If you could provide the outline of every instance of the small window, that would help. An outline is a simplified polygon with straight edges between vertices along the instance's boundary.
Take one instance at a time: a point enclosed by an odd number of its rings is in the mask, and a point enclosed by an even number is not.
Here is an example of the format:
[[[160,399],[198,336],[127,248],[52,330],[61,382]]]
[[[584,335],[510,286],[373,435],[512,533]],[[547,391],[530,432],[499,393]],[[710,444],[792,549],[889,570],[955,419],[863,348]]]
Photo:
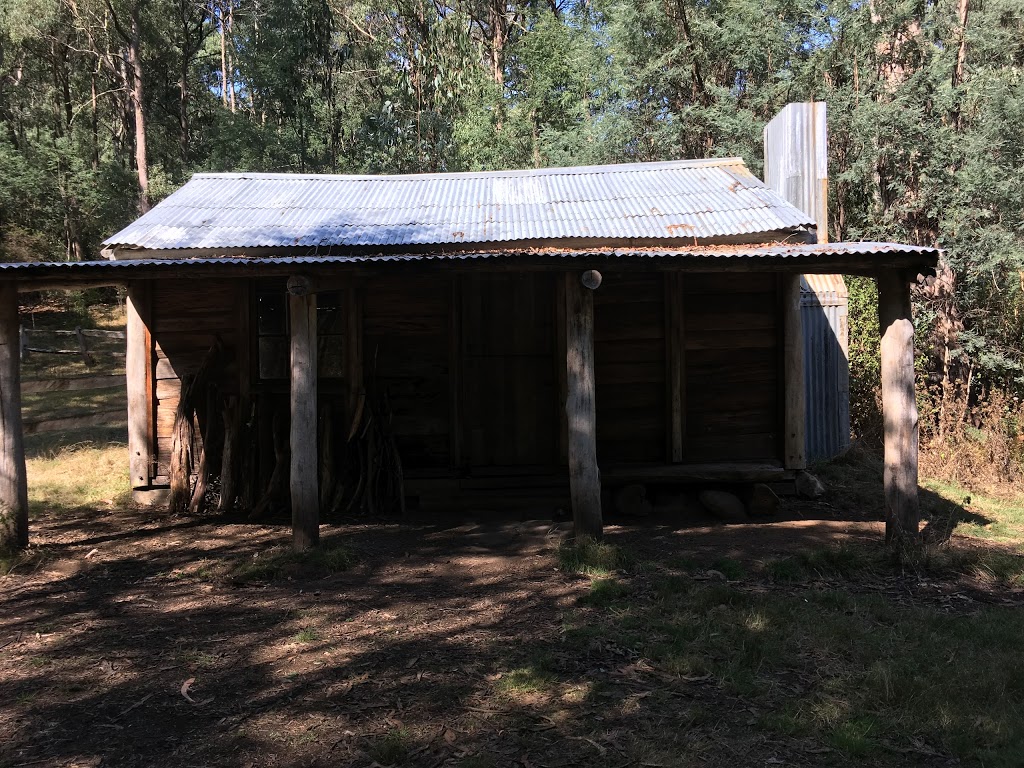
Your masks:
[[[265,381],[289,379],[289,331],[287,297],[283,290],[257,294],[258,377]],[[345,328],[342,303],[338,292],[326,292],[317,295],[318,374],[322,378],[343,378],[345,367],[344,350]]]
[[[317,295],[318,374],[322,378],[343,378],[345,369],[344,350],[345,326],[340,292],[325,292]]]

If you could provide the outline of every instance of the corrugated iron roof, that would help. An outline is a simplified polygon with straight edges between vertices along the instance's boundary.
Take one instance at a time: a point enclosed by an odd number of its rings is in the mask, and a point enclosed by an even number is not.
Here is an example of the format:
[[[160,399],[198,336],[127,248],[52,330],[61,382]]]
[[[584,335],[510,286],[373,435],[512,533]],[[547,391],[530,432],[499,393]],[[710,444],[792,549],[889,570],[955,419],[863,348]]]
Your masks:
[[[152,249],[286,247],[368,247],[488,243],[577,238],[687,240],[799,230],[815,225],[813,220],[754,177],[739,158],[492,172],[382,176],[274,174],[250,173],[196,174],[189,182],[103,245]]]
[[[172,271],[194,267],[227,271],[275,266],[327,266],[331,265],[408,262],[412,263],[496,260],[529,260],[533,262],[576,259],[599,263],[617,260],[686,260],[691,262],[738,259],[771,261],[789,260],[810,269],[816,259],[827,256],[912,255],[922,264],[934,264],[939,254],[938,249],[892,243],[866,242],[842,242],[826,244],[788,244],[780,243],[752,246],[723,245],[690,247],[675,249],[640,248],[620,249],[534,249],[413,253],[373,255],[318,255],[245,257],[234,255],[194,258],[155,258],[106,261],[42,263],[0,263],[0,273],[36,278],[61,279],[66,276],[87,279],[115,278],[129,280],[133,271],[154,269]]]
[[[845,282],[841,274],[809,274],[802,276],[801,285],[801,293],[808,297],[804,300],[821,302],[825,301],[845,303],[849,295]]]

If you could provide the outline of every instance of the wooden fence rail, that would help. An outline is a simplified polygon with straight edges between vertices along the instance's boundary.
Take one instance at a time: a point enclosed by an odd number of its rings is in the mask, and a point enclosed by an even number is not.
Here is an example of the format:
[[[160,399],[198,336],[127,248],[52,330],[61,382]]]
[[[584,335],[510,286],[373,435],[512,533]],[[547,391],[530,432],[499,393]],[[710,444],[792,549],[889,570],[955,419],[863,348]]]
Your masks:
[[[82,355],[87,364],[91,364],[93,360],[86,341],[89,338],[126,339],[126,331],[120,331],[96,329],[83,329],[79,327],[73,330],[59,330],[31,329],[20,326],[20,356],[23,361],[31,353],[50,354],[75,354]],[[46,334],[56,336],[74,336],[77,342],[77,349],[61,349],[31,346],[29,339],[32,334]],[[124,352],[113,352],[112,355],[124,355]]]

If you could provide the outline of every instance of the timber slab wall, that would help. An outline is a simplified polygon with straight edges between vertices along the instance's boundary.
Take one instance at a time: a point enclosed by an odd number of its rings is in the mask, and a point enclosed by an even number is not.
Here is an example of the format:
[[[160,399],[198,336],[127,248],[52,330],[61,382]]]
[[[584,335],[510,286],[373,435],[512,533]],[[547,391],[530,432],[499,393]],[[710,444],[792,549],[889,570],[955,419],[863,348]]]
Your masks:
[[[342,284],[318,294],[319,409],[350,421],[359,391],[384,393],[392,417],[391,428],[410,479],[423,471],[434,477],[485,477],[509,468],[525,476],[565,477],[565,280],[561,274],[526,272],[377,278]],[[781,460],[782,401],[781,358],[782,311],[778,277],[772,274],[608,272],[593,298],[598,460],[605,467]],[[264,483],[273,467],[271,420],[287,404],[288,370],[284,279],[204,281],[166,280],[151,283],[153,485],[166,484],[174,420],[183,378],[194,374],[216,339],[223,345],[222,359],[212,383],[222,395],[253,394],[261,436],[256,484]],[[348,349],[361,343],[358,366]],[[412,481],[426,492],[432,483]]]

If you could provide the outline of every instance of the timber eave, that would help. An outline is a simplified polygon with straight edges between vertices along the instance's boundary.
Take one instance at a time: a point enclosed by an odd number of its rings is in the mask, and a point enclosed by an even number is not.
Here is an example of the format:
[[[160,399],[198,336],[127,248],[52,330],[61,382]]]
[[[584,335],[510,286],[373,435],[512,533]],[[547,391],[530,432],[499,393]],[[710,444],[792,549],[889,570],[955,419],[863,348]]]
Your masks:
[[[179,278],[189,279],[279,277],[302,274],[316,281],[355,277],[445,273],[561,271],[591,267],[602,271],[723,273],[758,272],[876,276],[880,270],[898,270],[913,278],[931,273],[940,258],[939,249],[888,243],[835,243],[826,245],[774,243],[753,245],[725,244],[668,249],[638,247],[567,250],[563,248],[506,249],[452,253],[338,254],[309,254],[308,249],[278,250],[272,255],[221,256],[210,257],[167,251],[175,257],[86,262],[0,264],[0,280],[16,281],[20,290],[75,289],[105,285],[127,285],[139,281]]]

